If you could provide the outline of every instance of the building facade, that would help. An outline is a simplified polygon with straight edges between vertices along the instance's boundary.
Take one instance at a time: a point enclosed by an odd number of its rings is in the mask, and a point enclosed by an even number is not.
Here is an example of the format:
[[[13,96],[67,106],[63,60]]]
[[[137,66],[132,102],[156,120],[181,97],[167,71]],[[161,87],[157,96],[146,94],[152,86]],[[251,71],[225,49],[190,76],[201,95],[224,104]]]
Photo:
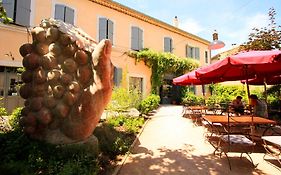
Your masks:
[[[74,25],[80,28],[97,41],[104,39],[110,39],[113,45],[112,54],[112,62],[114,66],[114,82],[116,86],[124,86],[130,88],[137,88],[145,96],[149,94],[151,90],[151,70],[142,62],[136,63],[135,59],[128,56],[125,53],[131,50],[141,50],[144,48],[149,48],[161,52],[170,52],[180,57],[189,57],[199,60],[201,65],[209,64],[210,60],[210,51],[208,48],[209,41],[184,31],[173,25],[168,24],[137,11],[110,0],[28,0],[1,0],[9,18],[13,19],[12,23],[7,25],[0,23],[0,94],[2,98],[3,105],[7,108],[10,113],[13,108],[24,105],[17,92],[17,85],[20,81],[20,76],[16,73],[17,68],[22,66],[22,58],[19,53],[19,47],[25,43],[31,43],[32,39],[30,33],[30,28],[38,25],[42,19],[51,18],[59,19],[63,21]],[[171,80],[174,75],[167,75],[166,79],[167,84],[171,86]],[[202,93],[201,90],[196,93]]]

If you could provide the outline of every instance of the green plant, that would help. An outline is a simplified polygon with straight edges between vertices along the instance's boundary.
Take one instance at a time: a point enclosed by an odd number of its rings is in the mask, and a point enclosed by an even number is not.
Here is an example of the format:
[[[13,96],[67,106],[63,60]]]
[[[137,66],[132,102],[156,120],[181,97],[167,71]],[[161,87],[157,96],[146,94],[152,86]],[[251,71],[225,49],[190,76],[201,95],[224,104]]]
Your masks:
[[[1,174],[21,174],[25,175],[34,174],[47,174],[51,175],[66,174],[85,174],[87,175],[98,174],[99,168],[99,164],[96,153],[94,154],[82,145],[77,145],[59,146],[46,143],[34,140],[32,140],[20,132],[10,131],[12,132],[4,133],[0,134],[0,148],[1,152],[0,157],[1,160],[0,169]]]
[[[153,110],[157,108],[160,102],[160,96],[153,94],[150,95],[146,97],[146,98],[142,100],[138,108],[138,110],[139,110],[141,114],[147,114]]]
[[[180,75],[186,72],[193,70],[199,66],[199,62],[196,60],[189,58],[181,58],[171,53],[165,52],[157,52],[149,49],[145,49],[137,52],[129,52],[128,55],[136,59],[136,61],[144,61],[145,64],[151,68],[152,72],[151,78],[152,84],[152,93],[157,93],[158,89],[161,85],[163,81],[164,75],[166,73],[172,73],[176,75]]]
[[[20,123],[19,125],[19,120],[21,116],[21,112],[23,108],[24,107],[19,107],[15,109],[14,109],[12,113],[9,117],[9,123],[13,130],[20,130],[21,128]]]
[[[204,97],[195,95],[195,94],[191,92],[187,92],[182,99],[182,103],[186,105],[192,106],[193,105],[200,105],[204,104],[204,99],[205,101]]]
[[[119,87],[115,87],[113,90],[111,101],[109,103],[106,108],[107,110],[120,111],[124,111],[130,108],[136,108],[138,105],[141,98],[141,95],[136,91],[129,91],[125,88]]]
[[[2,107],[0,107],[0,116],[7,116],[8,114],[6,108]]]

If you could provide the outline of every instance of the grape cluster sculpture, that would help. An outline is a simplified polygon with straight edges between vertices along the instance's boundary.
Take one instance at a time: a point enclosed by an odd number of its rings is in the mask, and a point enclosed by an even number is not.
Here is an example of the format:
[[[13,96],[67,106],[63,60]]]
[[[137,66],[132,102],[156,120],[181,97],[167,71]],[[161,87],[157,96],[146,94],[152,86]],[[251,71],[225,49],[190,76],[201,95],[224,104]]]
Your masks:
[[[62,144],[73,143],[85,140],[92,135],[93,131],[98,123],[104,109],[111,98],[112,88],[113,67],[110,60],[111,48],[111,44],[109,40],[103,40],[99,43],[95,42],[93,39],[80,29],[71,25],[58,20],[51,19],[47,19],[42,21],[40,25],[31,30],[33,40],[32,44],[28,43],[22,45],[19,50],[23,58],[23,65],[25,69],[21,76],[23,84],[20,89],[20,95],[25,101],[20,123],[23,127],[23,131],[32,138],[46,141],[55,144]]]

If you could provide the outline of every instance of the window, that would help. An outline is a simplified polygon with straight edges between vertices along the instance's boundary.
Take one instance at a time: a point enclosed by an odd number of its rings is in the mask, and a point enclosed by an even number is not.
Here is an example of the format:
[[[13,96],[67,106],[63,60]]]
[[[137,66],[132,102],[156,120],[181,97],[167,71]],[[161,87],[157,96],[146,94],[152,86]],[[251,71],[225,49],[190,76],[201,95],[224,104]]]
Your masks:
[[[173,49],[172,46],[172,39],[168,37],[165,37],[164,40],[164,52],[171,52],[171,54]]]
[[[143,30],[142,30],[138,27],[132,27],[131,30],[131,49],[134,50],[138,51],[143,49]]]
[[[122,77],[122,68],[118,68],[114,66],[114,75],[113,79],[114,81],[114,85],[118,87],[119,86],[121,85]]]
[[[187,45],[186,48],[186,57],[191,58],[197,59],[200,60],[200,52],[198,47],[191,47]]]
[[[7,13],[7,16],[13,19],[13,23],[16,24],[24,26],[30,26],[30,22],[31,6],[31,0],[2,0],[2,2],[3,6]]]
[[[64,22],[74,25],[74,9],[71,8],[64,5],[58,4],[56,4],[55,7],[55,19],[58,19],[63,21]]]
[[[129,80],[129,90],[136,90],[140,93],[142,94],[143,92],[143,78],[139,77],[130,77]]]
[[[99,18],[99,41],[101,41],[103,39],[109,39],[113,44],[113,22],[110,20],[106,18]]]
[[[205,51],[205,63],[206,63],[210,62],[208,60],[208,51]]]

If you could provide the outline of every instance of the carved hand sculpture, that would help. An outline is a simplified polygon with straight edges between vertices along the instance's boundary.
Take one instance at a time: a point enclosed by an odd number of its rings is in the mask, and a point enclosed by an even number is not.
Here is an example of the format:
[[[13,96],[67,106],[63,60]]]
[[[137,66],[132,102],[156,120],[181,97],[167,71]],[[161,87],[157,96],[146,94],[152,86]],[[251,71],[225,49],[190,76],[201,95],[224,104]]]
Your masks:
[[[25,99],[25,106],[22,111],[22,115],[20,122],[23,127],[23,131],[32,138],[43,140],[50,143],[59,144],[72,143],[84,140],[90,136],[98,123],[104,109],[111,98],[112,88],[113,67],[110,60],[111,48],[110,41],[104,40],[97,44],[86,34],[79,29],[71,25],[53,19],[43,20],[40,26],[32,29],[33,44],[25,44],[20,47],[20,52],[23,57],[23,65],[26,69],[22,74],[22,80],[24,83],[20,89],[20,96]]]

